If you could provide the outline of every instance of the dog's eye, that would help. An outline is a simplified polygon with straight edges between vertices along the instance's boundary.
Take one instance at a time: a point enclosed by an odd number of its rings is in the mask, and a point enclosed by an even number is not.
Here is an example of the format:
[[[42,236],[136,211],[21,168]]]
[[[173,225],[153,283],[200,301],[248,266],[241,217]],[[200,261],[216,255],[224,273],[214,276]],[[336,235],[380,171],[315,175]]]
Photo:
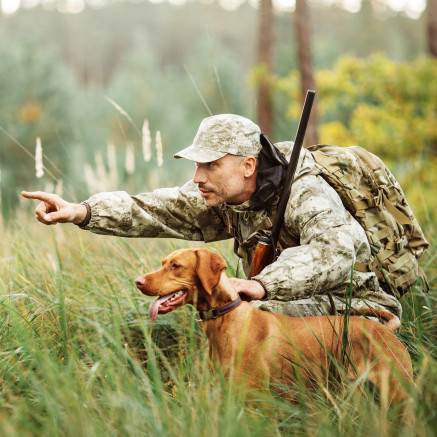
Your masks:
[[[172,264],[172,269],[177,269],[181,267],[180,265],[176,264]]]

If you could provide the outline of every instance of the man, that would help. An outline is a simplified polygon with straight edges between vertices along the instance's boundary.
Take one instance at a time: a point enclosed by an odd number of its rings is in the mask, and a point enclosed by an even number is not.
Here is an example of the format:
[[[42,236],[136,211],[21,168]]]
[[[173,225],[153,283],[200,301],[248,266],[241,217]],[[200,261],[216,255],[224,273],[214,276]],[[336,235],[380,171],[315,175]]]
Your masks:
[[[181,187],[158,189],[153,192],[132,196],[125,192],[99,193],[81,204],[68,203],[54,194],[22,192],[24,197],[42,200],[35,211],[38,220],[47,225],[69,222],[96,233],[129,237],[177,238],[210,242],[234,237],[236,242],[235,250],[243,259],[243,266],[247,273],[259,232],[270,227],[284,179],[286,160],[281,152],[290,157],[293,142],[285,142],[272,145],[255,124],[242,116],[223,114],[203,119],[192,145],[174,156],[196,162],[196,171],[193,179]],[[343,306],[348,290],[353,289],[352,306],[356,308],[369,307],[386,309],[400,316],[401,306],[395,297],[383,291],[373,272],[364,273],[353,270],[355,262],[367,263],[370,259],[370,247],[363,229],[344,207],[337,193],[319,174],[309,151],[302,150],[286,211],[280,241],[283,250],[278,259],[251,280],[232,278],[232,283],[239,292],[247,295],[258,308],[295,316],[319,315],[333,312],[332,303],[339,309]]]

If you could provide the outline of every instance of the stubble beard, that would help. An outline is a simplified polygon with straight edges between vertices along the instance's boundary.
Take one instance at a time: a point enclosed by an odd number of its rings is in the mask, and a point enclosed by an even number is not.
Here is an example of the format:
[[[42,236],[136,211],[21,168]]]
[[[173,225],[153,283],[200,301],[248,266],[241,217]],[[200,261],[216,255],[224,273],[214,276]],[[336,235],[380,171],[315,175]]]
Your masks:
[[[210,207],[213,207],[218,206],[226,201],[220,196],[217,199],[217,193],[215,192],[210,192],[212,193],[211,197],[213,197],[212,199],[210,199],[208,200],[205,196],[203,199],[206,205]]]
[[[244,185],[242,182],[237,181],[233,180],[228,182],[227,184],[221,187],[214,187],[214,189],[211,188],[211,199],[203,198],[206,205],[212,207],[218,206],[224,203],[237,204],[244,203],[237,198],[243,193]],[[199,184],[198,188],[208,189],[210,188]]]

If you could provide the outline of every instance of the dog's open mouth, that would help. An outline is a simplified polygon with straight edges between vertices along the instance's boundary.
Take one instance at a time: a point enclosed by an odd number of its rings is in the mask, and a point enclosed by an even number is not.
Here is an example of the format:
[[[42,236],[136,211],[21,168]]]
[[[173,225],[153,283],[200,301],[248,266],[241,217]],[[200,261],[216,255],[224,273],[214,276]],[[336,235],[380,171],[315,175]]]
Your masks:
[[[149,308],[149,315],[151,320],[154,321],[156,320],[158,314],[164,314],[171,311],[175,309],[175,307],[182,303],[183,300],[187,293],[187,290],[179,290],[159,297],[156,301],[152,302]]]

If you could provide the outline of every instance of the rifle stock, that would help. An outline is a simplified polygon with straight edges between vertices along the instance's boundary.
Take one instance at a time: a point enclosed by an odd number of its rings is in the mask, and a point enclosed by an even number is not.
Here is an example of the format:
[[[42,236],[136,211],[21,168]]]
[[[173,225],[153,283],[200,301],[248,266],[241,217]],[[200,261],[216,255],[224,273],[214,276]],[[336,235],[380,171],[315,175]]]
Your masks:
[[[277,258],[276,248],[279,238],[279,234],[283,224],[285,211],[294,177],[310,115],[312,106],[315,96],[315,91],[308,89],[303,109],[294,143],[293,149],[287,171],[284,187],[275,216],[271,233],[266,234],[261,237],[256,246],[253,258],[251,262],[248,279],[259,274],[265,267],[273,262]]]
[[[252,261],[250,267],[248,278],[250,279],[258,274],[267,266],[273,262],[274,258],[274,249],[272,245],[270,235],[266,235],[261,237],[256,246]]]

